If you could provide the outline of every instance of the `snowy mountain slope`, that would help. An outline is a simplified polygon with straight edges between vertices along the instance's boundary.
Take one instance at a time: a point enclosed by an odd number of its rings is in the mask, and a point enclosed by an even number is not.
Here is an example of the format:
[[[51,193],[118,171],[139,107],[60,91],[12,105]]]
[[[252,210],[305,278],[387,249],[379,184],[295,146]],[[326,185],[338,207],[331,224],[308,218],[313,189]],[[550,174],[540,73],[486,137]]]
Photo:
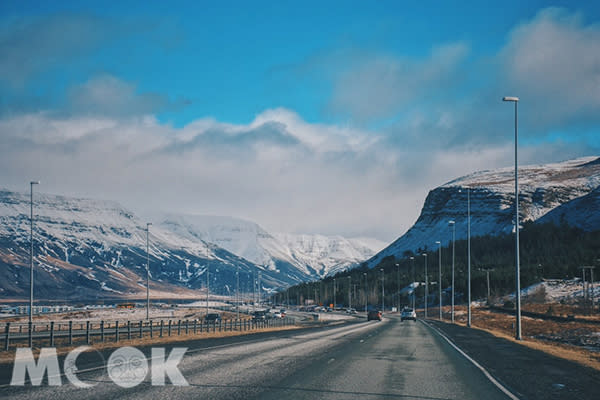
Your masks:
[[[399,257],[419,249],[430,249],[438,247],[435,243],[438,239],[445,246],[452,240],[452,230],[448,223],[451,219],[456,221],[456,239],[464,239],[467,235],[467,188],[470,192],[471,214],[471,234],[475,236],[504,233],[513,231],[514,209],[514,168],[504,168],[499,170],[477,172],[451,181],[429,192],[419,217],[414,225],[403,235],[369,261],[369,266],[375,266],[385,257],[391,255]],[[586,157],[553,164],[525,166],[519,168],[519,201],[520,221],[535,221],[560,206],[594,191],[600,184],[600,157]]]
[[[39,296],[73,298],[84,296],[94,298],[108,295],[127,296],[143,291],[145,283],[146,245],[146,226],[144,221],[114,202],[72,198],[34,193],[34,251],[36,255],[36,286]],[[225,293],[235,287],[235,274],[239,266],[243,283],[262,268],[213,244],[195,238],[186,238],[159,226],[151,226],[149,238],[150,270],[153,284],[159,290],[172,293],[179,289],[197,289],[206,287],[205,271],[208,267],[211,272],[211,291]],[[27,293],[29,280],[28,271],[29,259],[29,195],[0,189],[0,292],[3,297],[24,297]],[[298,281],[271,271],[263,271],[263,279],[266,287],[280,287]]]
[[[161,226],[187,238],[196,238],[215,244],[256,264],[271,270],[278,270],[282,273],[305,280],[324,276],[366,260],[384,247],[384,243],[374,239],[347,239],[339,236],[331,237],[319,235],[271,234],[253,222],[230,217],[166,215],[162,219]]]
[[[586,195],[575,199],[569,202],[557,207],[543,216],[538,221],[542,223],[550,222],[559,225],[564,222],[571,226],[575,226],[587,231],[600,230],[600,186],[593,191]]]

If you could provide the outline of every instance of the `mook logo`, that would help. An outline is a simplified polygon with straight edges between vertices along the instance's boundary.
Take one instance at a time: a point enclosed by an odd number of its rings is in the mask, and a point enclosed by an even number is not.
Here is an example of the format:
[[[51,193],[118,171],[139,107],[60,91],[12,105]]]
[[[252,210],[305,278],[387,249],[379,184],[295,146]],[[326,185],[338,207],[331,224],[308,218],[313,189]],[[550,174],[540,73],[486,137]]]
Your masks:
[[[165,386],[167,376],[172,384],[176,386],[189,386],[188,382],[181,373],[178,366],[188,348],[173,348],[167,358],[165,348],[156,347],[151,349],[151,357],[147,359],[142,351],[134,347],[121,347],[113,352],[104,366],[85,369],[78,369],[76,362],[80,354],[94,350],[91,346],[81,346],[70,351],[64,359],[62,374],[60,368],[56,348],[42,348],[36,362],[31,348],[17,348],[10,386],[24,386],[26,374],[28,374],[32,386],[41,386],[45,375],[50,386],[59,386],[63,384],[63,376],[72,384],[79,388],[91,388],[98,384],[100,380],[95,378],[93,383],[85,382],[79,379],[76,373],[81,373],[102,370],[107,373],[109,378],[117,385],[124,388],[132,388],[143,382],[150,373],[152,386]],[[100,353],[95,351],[103,361],[104,359]]]

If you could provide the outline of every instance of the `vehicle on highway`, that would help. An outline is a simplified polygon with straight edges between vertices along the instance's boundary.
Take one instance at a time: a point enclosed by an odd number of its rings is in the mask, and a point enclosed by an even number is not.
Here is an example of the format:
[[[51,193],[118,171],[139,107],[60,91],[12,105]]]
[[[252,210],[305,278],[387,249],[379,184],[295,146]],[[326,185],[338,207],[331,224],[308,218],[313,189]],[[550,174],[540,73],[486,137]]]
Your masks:
[[[221,319],[221,315],[218,313],[209,313],[204,317],[205,321],[214,322],[219,322]]]
[[[355,309],[353,308],[348,308],[346,311],[346,313],[351,314],[355,314],[357,313]]]
[[[382,319],[382,312],[380,311],[369,311],[367,317],[367,319],[368,321],[375,320],[381,321]]]
[[[252,319],[255,320],[265,320],[269,318],[271,314],[266,311],[255,311],[253,314]]]
[[[402,310],[401,317],[401,321],[407,320],[411,320],[416,321],[416,312],[411,308],[406,307]]]
[[[278,312],[276,312],[272,314],[273,316],[273,318],[282,318],[284,317],[282,313]]]

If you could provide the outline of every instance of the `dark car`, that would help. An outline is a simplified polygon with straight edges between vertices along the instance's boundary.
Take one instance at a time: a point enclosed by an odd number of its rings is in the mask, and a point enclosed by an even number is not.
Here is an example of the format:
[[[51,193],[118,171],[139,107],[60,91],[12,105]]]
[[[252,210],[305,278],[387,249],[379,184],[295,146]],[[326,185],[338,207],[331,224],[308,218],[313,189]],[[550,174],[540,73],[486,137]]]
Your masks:
[[[381,321],[382,319],[382,312],[380,311],[369,311],[367,317],[368,321],[375,320]]]
[[[214,322],[219,322],[221,319],[221,317],[219,313],[210,313],[205,316],[205,321]]]
[[[264,320],[269,318],[268,313],[265,311],[255,311],[253,314],[252,319],[255,320]]]

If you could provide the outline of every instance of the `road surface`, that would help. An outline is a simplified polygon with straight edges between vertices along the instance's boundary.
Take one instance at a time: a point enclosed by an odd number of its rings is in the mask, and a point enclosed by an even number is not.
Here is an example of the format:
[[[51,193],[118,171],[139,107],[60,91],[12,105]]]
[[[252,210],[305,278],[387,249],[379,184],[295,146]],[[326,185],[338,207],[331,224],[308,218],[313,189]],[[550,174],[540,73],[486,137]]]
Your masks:
[[[401,322],[395,318],[387,318],[380,322],[362,322],[323,329],[277,332],[228,339],[224,341],[196,341],[176,346],[191,346],[178,367],[190,386],[176,386],[168,384],[164,386],[152,386],[149,378],[137,387],[125,389],[114,384],[103,369],[77,374],[81,380],[96,385],[91,389],[81,389],[67,383],[65,378],[62,386],[16,387],[6,386],[0,387],[0,398],[5,399],[179,399],[371,399],[506,399],[507,397],[467,360],[429,328],[419,322]]]

